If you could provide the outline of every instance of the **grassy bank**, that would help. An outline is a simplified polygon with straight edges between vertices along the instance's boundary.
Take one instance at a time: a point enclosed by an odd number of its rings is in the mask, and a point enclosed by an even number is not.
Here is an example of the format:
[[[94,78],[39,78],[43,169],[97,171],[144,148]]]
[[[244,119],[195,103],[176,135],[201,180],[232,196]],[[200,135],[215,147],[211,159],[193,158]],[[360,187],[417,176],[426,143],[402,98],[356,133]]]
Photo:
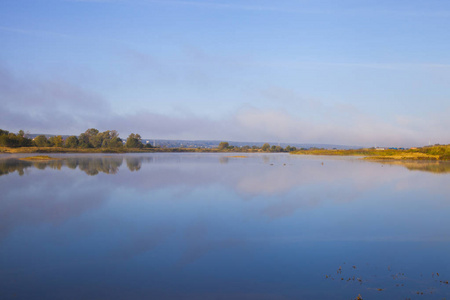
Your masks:
[[[304,155],[325,155],[348,156],[363,156],[367,159],[374,160],[450,160],[450,145],[437,145],[439,146],[424,147],[415,149],[399,150],[393,149],[379,150],[366,148],[364,149],[339,150],[317,149],[302,150],[291,152],[291,154]]]

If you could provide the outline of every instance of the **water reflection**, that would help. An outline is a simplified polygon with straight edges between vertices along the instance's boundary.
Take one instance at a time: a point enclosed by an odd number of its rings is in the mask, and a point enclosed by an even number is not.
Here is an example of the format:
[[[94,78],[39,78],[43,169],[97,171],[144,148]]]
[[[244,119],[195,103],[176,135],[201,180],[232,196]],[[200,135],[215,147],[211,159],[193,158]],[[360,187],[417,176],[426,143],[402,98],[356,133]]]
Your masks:
[[[154,157],[150,156],[104,156],[72,157],[69,156],[45,161],[28,161],[17,158],[0,158],[0,176],[16,172],[21,176],[25,175],[25,170],[32,167],[42,170],[48,168],[56,170],[61,170],[64,166],[73,169],[79,169],[83,171],[88,175],[93,176],[100,173],[111,174],[116,174],[125,159],[128,170],[133,171],[138,171],[142,168],[142,164],[154,162]],[[436,173],[450,173],[450,162],[444,161],[376,161],[374,162],[381,165],[396,166],[402,166],[412,171],[420,171]],[[261,186],[267,189],[268,192],[283,189],[283,185],[289,185],[290,179],[286,177],[284,178],[278,177],[278,179],[267,175],[270,184],[261,184],[261,182],[254,183],[256,177],[248,178],[249,182],[242,182],[242,188],[251,190],[253,185],[257,185],[259,190]],[[239,160],[246,159],[246,157],[238,157],[219,155],[217,160],[222,164],[227,164],[232,160]],[[265,164],[274,165],[269,155],[259,156]],[[161,157],[157,162],[165,162],[167,158]],[[281,177],[286,172],[280,172]],[[176,161],[180,163],[179,157]],[[173,157],[170,161],[174,161]],[[322,167],[324,162],[321,162]]]
[[[427,292],[427,299],[441,299],[449,295],[448,285],[440,282],[430,285],[430,278],[443,281],[450,279],[450,265],[447,257],[450,250],[450,235],[447,229],[450,225],[449,175],[445,173],[413,172],[395,164],[379,164],[357,159],[294,157],[287,155],[249,155],[245,158],[228,157],[218,154],[151,154],[147,155],[128,155],[58,156],[59,160],[40,162],[21,161],[17,158],[0,159],[1,176],[0,183],[0,298],[43,299],[67,298],[69,292],[73,299],[91,298],[118,299],[354,299],[360,293],[364,299],[386,298],[393,299],[415,298],[417,291]],[[341,278],[335,271],[342,265]],[[394,278],[400,272],[406,275]]]
[[[0,176],[16,172],[16,170],[21,177],[25,174],[25,170],[29,168],[34,168],[44,170],[47,168],[56,170],[60,170],[64,167],[72,169],[77,169],[84,171],[87,175],[94,176],[100,173],[111,174],[116,174],[125,159],[127,167],[131,171],[139,171],[142,163],[148,163],[152,161],[153,157],[126,157],[126,158],[119,156],[106,156],[104,157],[65,157],[52,160],[34,161],[28,161],[17,158],[6,158],[0,159]]]
[[[18,160],[16,159],[1,159],[0,162],[0,176],[10,174],[8,173],[13,173],[17,171],[20,176],[22,176],[25,174],[25,170],[33,165],[31,162]]]
[[[436,174],[443,173],[450,173],[450,161],[413,161],[380,161],[376,163],[379,163],[389,165],[393,165],[402,166],[412,171],[420,171],[436,173]]]

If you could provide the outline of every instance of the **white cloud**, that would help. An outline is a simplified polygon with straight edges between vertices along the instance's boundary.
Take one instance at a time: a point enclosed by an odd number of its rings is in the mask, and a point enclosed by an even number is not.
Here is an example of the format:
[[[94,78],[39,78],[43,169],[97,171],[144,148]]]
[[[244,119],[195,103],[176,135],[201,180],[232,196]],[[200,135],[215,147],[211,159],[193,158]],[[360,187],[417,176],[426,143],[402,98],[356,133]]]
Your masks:
[[[289,111],[281,108],[260,108],[252,106],[222,113],[219,118],[214,119],[204,115],[181,111],[176,115],[164,114],[142,109],[134,113],[120,114],[112,110],[108,101],[101,96],[64,81],[47,81],[18,78],[6,70],[0,68],[0,128],[12,131],[23,129],[35,133],[78,134],[91,127],[101,130],[114,129],[119,131],[124,138],[131,132],[139,133],[145,138],[178,139],[207,139],[237,141],[263,142],[314,143],[373,146],[404,146],[423,145],[429,143],[450,143],[450,136],[448,132],[450,107],[442,107],[440,112],[419,117],[404,114],[395,116],[391,119],[383,119],[349,104],[341,103],[326,105],[318,101],[305,100],[288,90],[272,89],[270,97],[277,99],[296,97],[299,106]],[[289,107],[288,103],[282,107]]]

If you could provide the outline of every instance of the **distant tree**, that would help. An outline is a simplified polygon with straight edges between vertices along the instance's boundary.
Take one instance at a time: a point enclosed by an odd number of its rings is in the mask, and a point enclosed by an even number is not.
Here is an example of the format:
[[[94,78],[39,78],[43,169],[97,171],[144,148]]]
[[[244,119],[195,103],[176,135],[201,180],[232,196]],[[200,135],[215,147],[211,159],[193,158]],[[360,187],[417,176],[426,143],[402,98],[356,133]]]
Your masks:
[[[269,151],[270,149],[270,144],[266,143],[264,144],[263,145],[261,149],[264,151]]]
[[[100,147],[102,141],[98,139],[97,135],[99,134],[99,130],[98,130],[94,128],[90,128],[83,133],[78,137],[79,143],[78,143],[80,148],[87,148]]]
[[[275,146],[274,152],[284,152],[284,149],[280,146]]]
[[[0,129],[0,146],[9,147],[27,147],[32,145],[32,143],[31,139],[25,137],[25,134],[22,129],[17,135],[8,131]]]
[[[223,150],[228,148],[229,147],[229,143],[227,142],[220,142],[218,148],[218,150]]]
[[[38,147],[46,147],[50,144],[49,143],[45,135],[38,135],[34,140],[34,144]]]
[[[296,147],[292,147],[288,145],[284,150],[286,152],[296,151],[297,150]]]
[[[85,133],[88,138],[90,146],[96,148],[100,148],[102,145],[103,136],[98,132],[100,131],[94,128],[89,128]]]
[[[123,146],[122,140],[118,137],[118,132],[114,130],[111,131],[107,130],[107,131],[100,133],[96,136],[96,142],[93,142],[94,147],[111,148],[115,148]]]
[[[112,148],[119,148],[123,147],[123,143],[122,139],[121,139],[118,137],[114,137],[110,140],[109,145],[109,147]]]
[[[94,147],[90,144],[89,140],[89,136],[84,133],[82,133],[78,138],[78,144],[80,148],[90,148]]]
[[[91,128],[87,130],[86,129],[85,133],[88,137],[95,136],[99,133],[99,130],[98,130],[94,128]]]
[[[63,142],[62,137],[61,135],[57,136],[53,136],[48,139],[49,144],[54,147],[61,147],[63,146]]]
[[[16,136],[18,147],[28,147],[32,146],[32,140],[29,138],[28,138],[26,133],[22,130],[20,130]]]
[[[125,146],[125,147],[130,148],[142,148],[143,146],[141,139],[141,136],[138,134],[131,133],[127,139]]]
[[[11,133],[7,133],[9,134],[2,134],[0,137],[0,146],[9,147],[18,147],[19,145],[19,143],[15,134]]]
[[[65,140],[64,145],[65,147],[70,148],[74,148],[78,147],[78,138],[75,136],[70,136]]]

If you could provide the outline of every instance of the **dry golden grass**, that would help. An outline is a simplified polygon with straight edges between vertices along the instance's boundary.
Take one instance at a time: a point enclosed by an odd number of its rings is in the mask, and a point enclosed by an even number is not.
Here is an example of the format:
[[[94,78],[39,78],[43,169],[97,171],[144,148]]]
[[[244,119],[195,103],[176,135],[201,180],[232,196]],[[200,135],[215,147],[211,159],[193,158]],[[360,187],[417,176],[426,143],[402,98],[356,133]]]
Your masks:
[[[61,158],[56,158],[48,156],[30,156],[32,157],[27,157],[21,158],[18,160],[31,161],[41,161],[54,160],[58,160]]]
[[[423,159],[430,160],[439,160],[439,155],[434,155],[422,153],[418,153],[417,152],[413,153],[401,153],[396,155],[382,156],[372,156],[366,157],[363,159],[374,160],[425,160]]]
[[[388,149],[384,150],[366,149],[337,150],[319,149],[302,150],[291,152],[291,154],[310,155],[325,155],[348,156],[365,156],[365,159],[376,160],[450,160],[450,145],[438,145],[440,146],[425,147],[421,148],[404,150],[398,149]]]

